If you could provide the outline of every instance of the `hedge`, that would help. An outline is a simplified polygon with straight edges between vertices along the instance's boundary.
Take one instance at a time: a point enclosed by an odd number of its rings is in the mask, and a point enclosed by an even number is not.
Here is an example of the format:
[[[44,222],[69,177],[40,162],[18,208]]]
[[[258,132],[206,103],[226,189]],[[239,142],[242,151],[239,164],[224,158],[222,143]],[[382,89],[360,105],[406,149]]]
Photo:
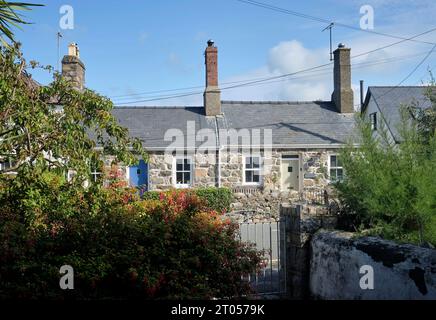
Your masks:
[[[205,202],[206,206],[211,209],[220,212],[225,212],[230,210],[230,204],[232,203],[233,197],[231,190],[227,188],[203,187],[204,188],[187,189],[188,192],[192,192]],[[162,193],[166,194],[171,191],[148,191],[143,194],[142,197],[145,200],[159,200]]]
[[[238,225],[223,217],[219,212],[210,210],[202,199],[190,190],[173,190],[163,193],[150,193],[146,196],[160,199],[139,200],[136,190],[115,187],[105,188],[74,189],[62,184],[59,179],[17,185],[17,180],[0,182],[0,242],[2,246],[0,257],[0,299],[76,299],[80,300],[135,299],[203,299],[241,297],[253,293],[244,276],[259,272],[262,264],[262,255],[252,245],[240,242],[237,237]],[[74,270],[74,290],[61,290],[59,286],[61,274],[59,270],[62,265],[70,265]],[[203,198],[214,202],[217,209],[220,199],[227,199],[228,191],[222,190],[201,190]]]

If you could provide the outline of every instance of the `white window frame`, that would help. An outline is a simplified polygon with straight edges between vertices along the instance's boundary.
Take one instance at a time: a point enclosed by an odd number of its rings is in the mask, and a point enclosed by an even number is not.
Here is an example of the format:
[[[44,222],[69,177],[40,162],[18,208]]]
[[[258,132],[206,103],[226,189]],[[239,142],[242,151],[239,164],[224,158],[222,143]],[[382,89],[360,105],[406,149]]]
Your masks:
[[[242,173],[243,179],[243,185],[260,186],[263,184],[263,157],[259,154],[249,154],[243,156],[243,175]],[[259,182],[246,182],[246,170],[255,171],[259,171]],[[246,159],[248,158],[252,158],[254,157],[258,157],[259,159],[259,169],[246,168]]]
[[[90,173],[92,181],[92,183],[96,183],[97,182],[99,177],[103,175],[103,172],[98,170],[97,168],[93,168],[92,170],[91,168],[91,173]]]
[[[3,172],[3,170],[5,170],[9,169],[15,165],[13,161],[8,157],[5,159],[3,158],[0,162],[0,173],[5,174],[16,174],[16,172],[15,171]],[[8,163],[8,166],[4,166],[4,163]],[[7,161],[4,161],[5,160]]]
[[[345,172],[343,166],[331,166],[331,157],[334,156],[335,156],[337,160],[339,156],[338,154],[329,154],[328,159],[328,173],[329,181],[331,182],[335,182],[343,180],[344,176],[345,176]],[[342,178],[341,180],[335,179],[337,180],[332,180],[331,175],[330,173],[331,169],[336,169],[334,170],[341,169],[342,169]]]
[[[194,176],[193,177],[194,169],[194,164],[193,157],[191,156],[175,156],[174,158],[173,156],[172,174],[173,186],[176,188],[190,188],[193,186]],[[190,183],[188,184],[183,184],[177,183],[177,160],[183,160],[188,159],[190,162]],[[189,172],[184,170],[180,172]]]
[[[369,114],[369,122],[370,120],[371,130],[373,131],[377,131],[377,112],[374,112]]]

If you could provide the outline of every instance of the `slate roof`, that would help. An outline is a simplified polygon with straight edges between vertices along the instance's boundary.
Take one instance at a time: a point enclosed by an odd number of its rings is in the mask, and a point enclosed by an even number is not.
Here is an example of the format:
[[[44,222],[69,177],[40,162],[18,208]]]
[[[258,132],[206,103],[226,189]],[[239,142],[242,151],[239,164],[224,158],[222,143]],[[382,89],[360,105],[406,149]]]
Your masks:
[[[205,117],[203,107],[116,107],[113,111],[114,116],[119,120],[120,124],[128,128],[132,136],[140,138],[144,143],[145,148],[152,149],[162,149],[169,145],[172,141],[164,141],[164,136],[167,129],[173,128],[186,135],[187,131],[187,121],[194,121],[196,130],[207,128],[215,132],[221,129],[241,129],[245,128],[249,130],[258,129],[271,129],[273,146],[286,148],[325,147],[334,147],[345,142],[353,136],[355,124],[353,114],[339,114],[331,102],[276,102],[242,101],[222,101],[222,108],[223,116]],[[208,141],[208,145],[216,145],[216,141]],[[196,143],[196,147],[203,143],[201,141]],[[224,146],[225,141],[219,143]]]
[[[402,105],[413,105],[418,108],[427,108],[431,106],[431,102],[425,94],[428,87],[424,86],[401,86],[397,87],[387,86],[369,86],[365,104],[363,111],[364,112],[369,103],[375,103],[377,108],[382,114],[395,140],[399,143],[400,139],[397,127],[401,120],[400,109]]]
[[[208,128],[215,132],[216,128],[216,121],[214,117],[205,117],[204,112],[202,107],[117,107],[113,109],[113,114],[119,121],[122,126],[128,128],[131,136],[141,139],[145,144],[145,148],[151,149],[156,148],[164,148],[171,144],[173,140],[165,141],[165,134],[168,129],[173,129],[170,136],[174,135],[183,137],[187,135],[187,126],[189,121],[193,122],[195,130]],[[183,148],[185,141],[179,139],[180,143],[177,147]],[[208,146],[216,146],[216,141],[209,141]],[[197,148],[202,142],[195,142]]]

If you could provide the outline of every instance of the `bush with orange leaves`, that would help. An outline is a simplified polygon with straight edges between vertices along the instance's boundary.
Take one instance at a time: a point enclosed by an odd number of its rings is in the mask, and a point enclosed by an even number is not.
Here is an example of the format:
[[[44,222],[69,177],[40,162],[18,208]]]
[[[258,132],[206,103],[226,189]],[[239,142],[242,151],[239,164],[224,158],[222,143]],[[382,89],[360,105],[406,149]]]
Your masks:
[[[0,211],[0,241],[3,245],[0,257],[0,298],[89,299],[128,299],[225,298],[245,296],[251,292],[249,285],[243,280],[243,276],[259,271],[262,261],[261,254],[252,247],[239,241],[237,237],[238,226],[223,218],[223,214],[212,210],[191,190],[173,190],[159,194],[159,200],[141,200],[135,191],[121,187],[115,179],[106,187],[94,186],[84,189],[67,187],[58,177],[54,176],[38,183],[15,186],[12,180],[7,189],[0,188],[0,199],[3,205]],[[63,265],[71,265],[74,269],[74,290],[59,290],[59,268]]]

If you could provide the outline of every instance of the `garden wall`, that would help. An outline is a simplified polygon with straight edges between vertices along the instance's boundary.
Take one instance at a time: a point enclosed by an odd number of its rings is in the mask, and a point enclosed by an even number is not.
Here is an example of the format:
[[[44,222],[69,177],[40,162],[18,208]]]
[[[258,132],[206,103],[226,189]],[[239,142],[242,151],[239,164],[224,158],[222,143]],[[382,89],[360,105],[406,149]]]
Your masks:
[[[412,245],[403,245],[373,237],[352,238],[353,234],[336,231],[330,231],[320,230],[312,237],[310,249],[310,290],[312,297],[322,299],[436,299],[436,250]],[[373,289],[361,290],[360,283],[361,279],[367,272],[360,273],[360,268],[365,265],[372,267],[374,276]]]

